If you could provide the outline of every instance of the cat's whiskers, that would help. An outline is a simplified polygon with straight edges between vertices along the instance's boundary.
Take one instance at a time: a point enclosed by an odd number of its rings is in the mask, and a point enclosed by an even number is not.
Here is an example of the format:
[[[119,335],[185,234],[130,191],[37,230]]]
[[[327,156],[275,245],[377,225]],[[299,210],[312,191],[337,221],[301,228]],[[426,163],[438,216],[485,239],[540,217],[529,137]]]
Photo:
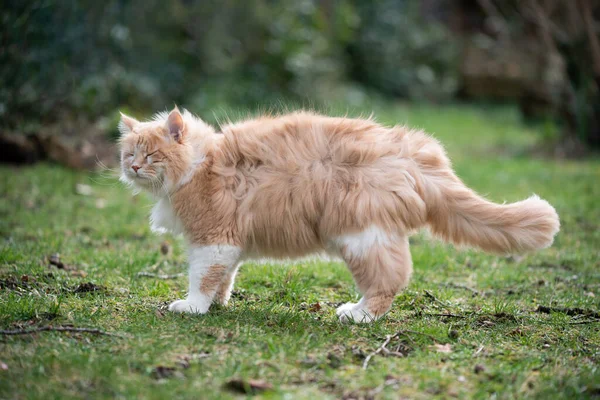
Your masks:
[[[94,178],[90,178],[92,182],[96,183],[103,186],[108,186],[113,187],[118,185],[119,183],[119,174],[115,171],[111,171],[111,173],[107,174],[103,172],[98,172],[98,177],[109,182],[104,181]]]
[[[114,176],[101,176],[103,175],[99,176],[104,179],[111,179],[111,182],[103,182],[99,180],[92,177],[90,179],[92,182],[102,186],[114,187],[118,185],[119,183],[118,178]]]
[[[119,177],[121,173],[120,169],[114,168],[109,167],[96,156],[96,164],[98,168],[98,176],[103,179],[111,180],[112,182],[108,183],[104,182],[91,178],[94,183],[105,186],[116,186],[118,183]]]
[[[96,164],[100,169],[102,171],[109,171],[113,172],[120,173],[120,169],[116,168],[112,168],[108,167],[105,163],[96,157]]]

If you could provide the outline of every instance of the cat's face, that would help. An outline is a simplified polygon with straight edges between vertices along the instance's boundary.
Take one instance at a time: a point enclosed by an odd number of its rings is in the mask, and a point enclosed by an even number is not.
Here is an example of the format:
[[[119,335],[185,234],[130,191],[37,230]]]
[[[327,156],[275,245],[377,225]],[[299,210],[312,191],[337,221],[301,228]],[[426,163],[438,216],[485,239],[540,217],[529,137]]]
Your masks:
[[[185,139],[185,127],[180,113],[174,110],[169,116],[166,122],[155,121],[149,122],[140,122],[123,114],[119,128],[123,134],[120,141],[121,159],[121,180],[139,189],[146,190],[158,195],[167,194],[173,186],[180,179],[186,168],[189,158],[189,148]]]

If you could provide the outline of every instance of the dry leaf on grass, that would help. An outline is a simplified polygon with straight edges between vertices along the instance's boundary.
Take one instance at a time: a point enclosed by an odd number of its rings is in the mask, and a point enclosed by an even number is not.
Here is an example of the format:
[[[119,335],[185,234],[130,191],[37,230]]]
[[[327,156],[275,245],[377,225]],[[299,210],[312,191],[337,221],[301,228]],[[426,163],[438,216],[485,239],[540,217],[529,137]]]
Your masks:
[[[444,353],[452,353],[452,346],[449,344],[437,344],[437,343],[433,345],[433,347],[437,352]]]
[[[77,269],[75,265],[66,264],[62,261],[59,253],[53,253],[47,257],[49,265],[69,272],[72,276],[83,277],[87,277],[87,272]]]
[[[60,269],[65,269],[65,265],[60,259],[60,254],[58,253],[54,253],[49,256],[48,259],[49,264],[56,267]]]
[[[74,293],[81,293],[98,292],[102,292],[106,290],[107,289],[103,286],[94,284],[95,283],[89,282],[79,284],[76,288],[72,289]]]

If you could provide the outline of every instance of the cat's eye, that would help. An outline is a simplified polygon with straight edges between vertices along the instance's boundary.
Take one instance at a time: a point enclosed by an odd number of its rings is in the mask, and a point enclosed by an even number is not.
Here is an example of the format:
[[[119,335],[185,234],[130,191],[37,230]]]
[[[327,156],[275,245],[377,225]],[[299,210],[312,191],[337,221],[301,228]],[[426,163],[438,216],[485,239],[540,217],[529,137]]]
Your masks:
[[[154,151],[150,153],[149,153],[145,156],[145,160],[150,163],[153,163],[151,162],[155,160],[150,160],[149,157],[153,155],[159,151],[157,150],[155,151]]]
[[[127,155],[125,156],[129,157],[133,157],[134,155],[134,154],[130,152],[125,154]]]

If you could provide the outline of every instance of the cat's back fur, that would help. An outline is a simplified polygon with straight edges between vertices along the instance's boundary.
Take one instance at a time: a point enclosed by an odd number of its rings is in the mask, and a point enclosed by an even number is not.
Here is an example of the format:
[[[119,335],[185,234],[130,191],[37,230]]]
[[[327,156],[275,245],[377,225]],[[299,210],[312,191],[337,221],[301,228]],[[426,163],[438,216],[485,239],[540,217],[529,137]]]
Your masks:
[[[344,234],[363,231],[373,224],[388,232],[407,233],[428,223],[434,232],[458,244],[475,244],[491,251],[504,252],[546,246],[558,228],[557,221],[549,211],[547,203],[536,198],[528,199],[528,215],[521,215],[512,208],[491,203],[472,192],[454,175],[443,148],[436,140],[422,132],[401,127],[386,128],[369,119],[334,118],[306,112],[297,112],[281,116],[268,116],[225,126],[222,131],[223,136],[207,151],[205,163],[197,169],[191,181],[173,196],[175,209],[189,225],[188,232],[203,241],[201,232],[209,236],[221,235],[225,240],[253,251],[272,256],[296,256],[328,247],[332,238]],[[531,244],[525,243],[510,226],[509,218],[517,219],[524,233],[535,236]],[[495,227],[495,232],[486,228],[487,220]],[[527,224],[527,218],[532,218],[537,226]],[[475,219],[465,215],[472,212],[478,214]],[[544,230],[536,237],[535,230]],[[454,226],[448,226],[450,220],[454,220]]]
[[[224,127],[223,136],[208,153],[206,164],[199,168],[189,183],[173,196],[174,206],[193,220],[192,214],[197,213],[204,226],[194,226],[191,230],[219,230],[207,220],[215,218],[215,225],[236,227],[225,234],[227,238],[250,249],[273,256],[294,256],[326,248],[330,239],[345,233],[361,231],[374,224],[392,232],[409,230],[421,226],[426,220],[426,206],[419,192],[421,177],[413,156],[414,151],[436,142],[419,132],[412,132],[400,127],[392,129],[385,128],[370,120],[326,117],[305,112],[276,117],[266,117]]]

